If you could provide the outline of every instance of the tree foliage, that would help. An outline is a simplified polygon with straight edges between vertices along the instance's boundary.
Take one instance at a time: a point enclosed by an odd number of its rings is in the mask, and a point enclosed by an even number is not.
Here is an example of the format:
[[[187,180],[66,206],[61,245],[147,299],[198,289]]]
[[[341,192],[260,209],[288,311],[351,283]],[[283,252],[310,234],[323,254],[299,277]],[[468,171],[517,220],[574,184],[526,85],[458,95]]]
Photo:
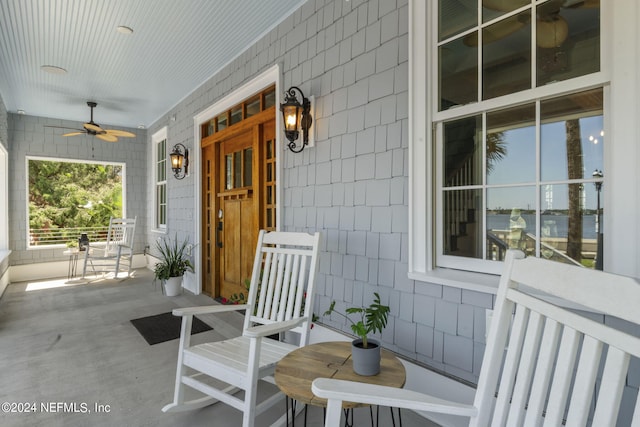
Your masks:
[[[117,165],[99,164],[91,164],[31,159],[29,163],[29,229],[42,229],[92,227],[107,227],[111,216],[118,217],[122,216],[122,167]]]

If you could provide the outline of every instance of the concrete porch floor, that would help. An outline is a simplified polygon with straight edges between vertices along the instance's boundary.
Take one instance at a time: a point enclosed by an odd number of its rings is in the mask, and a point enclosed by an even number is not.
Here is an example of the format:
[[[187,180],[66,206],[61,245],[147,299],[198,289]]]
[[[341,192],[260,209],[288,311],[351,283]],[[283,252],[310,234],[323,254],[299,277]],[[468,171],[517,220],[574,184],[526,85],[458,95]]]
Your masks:
[[[10,284],[0,300],[0,402],[15,403],[14,410],[27,404],[36,411],[29,413],[0,413],[0,426],[204,426],[235,427],[241,425],[241,412],[220,403],[196,411],[165,415],[160,409],[172,400],[178,339],[150,346],[130,323],[131,319],[168,312],[177,307],[213,304],[213,299],[203,295],[196,296],[186,292],[176,297],[167,297],[162,294],[158,283],[154,288],[152,271],[138,268],[132,278],[122,280],[104,279],[67,285],[64,279]],[[243,317],[235,312],[222,315],[200,317],[215,330],[193,335],[192,342],[222,339],[238,335]],[[409,411],[402,411],[403,425],[407,427],[436,425]],[[257,420],[256,427],[268,426],[284,412],[284,402]],[[307,426],[322,426],[322,409],[310,408]],[[356,425],[371,425],[368,408],[356,411]],[[380,426],[391,426],[388,409],[380,408]],[[264,395],[271,391],[268,386],[259,391]],[[42,413],[43,405],[50,409],[48,413]],[[302,425],[301,414],[296,425]]]

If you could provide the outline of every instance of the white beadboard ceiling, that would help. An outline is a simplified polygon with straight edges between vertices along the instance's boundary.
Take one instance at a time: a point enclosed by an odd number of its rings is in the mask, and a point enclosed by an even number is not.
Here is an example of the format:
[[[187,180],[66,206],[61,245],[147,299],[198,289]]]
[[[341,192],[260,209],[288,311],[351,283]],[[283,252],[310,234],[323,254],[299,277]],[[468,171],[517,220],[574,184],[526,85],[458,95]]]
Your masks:
[[[129,127],[148,126],[303,4],[306,0],[0,0],[0,94],[9,113],[24,110],[26,114],[84,122],[89,120],[90,111],[85,102],[90,100],[99,103],[94,112],[94,122]],[[69,71],[62,75],[41,71],[42,65],[59,66]],[[133,34],[125,35],[115,30],[119,25],[133,28]]]

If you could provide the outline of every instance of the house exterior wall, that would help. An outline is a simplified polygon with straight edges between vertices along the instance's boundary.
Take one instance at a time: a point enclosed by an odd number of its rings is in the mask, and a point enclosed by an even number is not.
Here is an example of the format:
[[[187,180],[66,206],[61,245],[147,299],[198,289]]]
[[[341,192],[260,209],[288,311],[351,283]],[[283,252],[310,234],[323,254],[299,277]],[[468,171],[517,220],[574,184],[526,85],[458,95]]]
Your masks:
[[[493,307],[493,295],[410,280],[407,276],[408,206],[408,6],[406,0],[362,1],[310,0],[294,13],[150,126],[148,136],[167,126],[169,150],[177,141],[196,151],[199,142],[193,140],[193,117],[273,65],[281,64],[283,90],[295,85],[300,87],[307,96],[315,96],[315,145],[296,155],[286,150],[281,157],[283,172],[282,229],[289,231],[322,231],[324,249],[321,255],[315,313],[320,316],[335,298],[338,308],[369,301],[376,291],[391,308],[390,322],[381,336],[384,346],[418,362],[468,381],[476,383],[484,347],[485,309]],[[198,176],[192,175],[180,181],[168,178],[168,236],[187,235],[192,242],[197,242],[198,230],[195,223],[195,190]],[[321,322],[350,333],[349,325],[338,318],[322,318]],[[152,242],[160,236],[149,227],[147,240]],[[149,169],[147,178],[151,181],[153,171]]]
[[[136,134],[136,138],[123,138],[117,143],[104,142],[90,136],[62,137],[62,129],[48,128],[44,125],[65,126],[72,128],[82,127],[82,123],[8,113],[9,168],[9,246],[12,250],[10,257],[10,265],[17,265],[64,260],[63,249],[27,249],[27,234],[28,222],[27,201],[26,156],[37,156],[57,158],[112,162],[122,162],[126,164],[126,216],[138,216],[137,230],[134,249],[135,253],[141,253],[144,247],[146,196],[146,130],[128,129]]]

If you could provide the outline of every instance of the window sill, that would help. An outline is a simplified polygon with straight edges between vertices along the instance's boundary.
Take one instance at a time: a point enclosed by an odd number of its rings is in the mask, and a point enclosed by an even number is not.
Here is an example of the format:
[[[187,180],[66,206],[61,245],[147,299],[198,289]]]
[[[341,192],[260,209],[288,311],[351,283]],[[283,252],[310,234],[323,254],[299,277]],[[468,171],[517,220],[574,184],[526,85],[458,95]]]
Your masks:
[[[429,283],[453,287],[463,289],[496,295],[500,279],[499,275],[481,273],[457,270],[446,268],[437,268],[426,273],[418,272],[409,272],[408,276],[410,279]]]

